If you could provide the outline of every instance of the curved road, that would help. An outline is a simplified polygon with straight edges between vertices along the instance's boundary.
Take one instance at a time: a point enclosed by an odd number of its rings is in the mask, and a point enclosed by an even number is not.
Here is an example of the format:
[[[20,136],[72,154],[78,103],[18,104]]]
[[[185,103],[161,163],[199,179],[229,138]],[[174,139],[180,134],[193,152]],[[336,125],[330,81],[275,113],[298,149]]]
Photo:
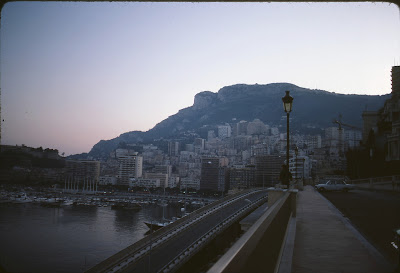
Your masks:
[[[189,246],[209,231],[214,226],[221,222],[226,218],[245,206],[249,204],[249,200],[252,202],[266,195],[266,191],[254,193],[251,195],[241,199],[226,207],[220,209],[219,211],[208,216],[188,229],[180,233],[175,237],[171,239],[167,242],[150,251],[148,255],[145,256],[118,272],[138,272],[142,273],[149,272],[157,272],[160,270],[180,253]]]

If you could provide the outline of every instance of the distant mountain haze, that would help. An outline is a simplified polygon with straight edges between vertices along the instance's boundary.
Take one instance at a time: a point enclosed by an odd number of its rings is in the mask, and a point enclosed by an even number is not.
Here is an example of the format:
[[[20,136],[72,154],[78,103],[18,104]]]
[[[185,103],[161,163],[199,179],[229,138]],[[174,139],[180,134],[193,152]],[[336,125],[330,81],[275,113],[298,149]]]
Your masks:
[[[294,99],[292,112],[290,114],[290,125],[291,133],[299,133],[303,134],[316,132],[323,133],[321,129],[336,126],[331,122],[341,114],[343,122],[359,127],[363,126],[361,113],[366,110],[371,111],[376,111],[384,105],[385,100],[389,98],[391,94],[383,95],[348,95],[320,90],[315,90],[304,88],[288,83],[273,83],[265,85],[254,85],[238,84],[221,88],[217,93],[206,91],[196,94],[193,106],[182,109],[177,113],[165,119],[146,132],[136,131],[128,132],[110,140],[102,140],[93,146],[88,155],[97,158],[106,158],[112,150],[116,149],[120,143],[128,143],[149,142],[158,138],[170,139],[177,138],[182,134],[190,130],[197,132],[205,125],[212,126],[221,125],[227,123],[236,123],[242,120],[251,121],[258,119],[271,126],[280,126],[281,132],[286,132],[286,114],[283,109],[282,99],[287,89]]]

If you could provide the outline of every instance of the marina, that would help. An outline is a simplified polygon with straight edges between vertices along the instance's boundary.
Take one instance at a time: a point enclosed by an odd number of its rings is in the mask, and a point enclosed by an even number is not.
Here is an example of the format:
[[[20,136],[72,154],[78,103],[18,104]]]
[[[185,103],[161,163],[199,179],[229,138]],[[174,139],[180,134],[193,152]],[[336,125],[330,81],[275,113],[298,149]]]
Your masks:
[[[149,226],[145,223],[158,223],[165,219],[175,220],[185,214],[184,208],[186,203],[187,214],[199,207],[198,202],[204,202],[199,200],[192,204],[195,200],[185,202],[179,195],[172,198],[168,196],[140,196],[122,193],[107,196],[103,195],[68,194],[57,192],[39,192],[28,190],[24,191],[0,191],[0,239],[2,243],[0,247],[0,265],[9,272],[83,272],[94,265],[144,237],[156,228]]]

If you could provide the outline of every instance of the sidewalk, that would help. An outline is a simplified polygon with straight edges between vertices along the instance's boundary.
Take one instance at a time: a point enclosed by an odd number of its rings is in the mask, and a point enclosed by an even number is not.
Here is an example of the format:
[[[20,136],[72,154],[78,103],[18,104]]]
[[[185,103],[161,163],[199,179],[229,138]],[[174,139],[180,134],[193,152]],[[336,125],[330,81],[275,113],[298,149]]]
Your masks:
[[[394,272],[392,266],[388,264],[381,254],[370,244],[362,236],[340,213],[332,204],[310,186],[306,186],[303,191],[299,192],[297,198],[297,219],[292,268],[293,273],[327,272],[338,273],[367,273]]]

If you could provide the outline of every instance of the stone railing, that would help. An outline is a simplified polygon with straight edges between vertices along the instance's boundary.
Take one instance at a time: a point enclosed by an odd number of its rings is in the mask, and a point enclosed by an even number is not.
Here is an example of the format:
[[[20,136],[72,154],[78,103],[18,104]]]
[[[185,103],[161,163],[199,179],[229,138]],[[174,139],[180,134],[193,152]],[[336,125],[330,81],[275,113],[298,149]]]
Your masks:
[[[281,265],[282,257],[289,256],[284,251],[289,231],[289,227],[295,218],[296,214],[296,202],[297,190],[285,190],[270,188],[268,195],[268,209],[239,239],[212,267],[208,272],[210,273],[235,272],[291,272]]]

